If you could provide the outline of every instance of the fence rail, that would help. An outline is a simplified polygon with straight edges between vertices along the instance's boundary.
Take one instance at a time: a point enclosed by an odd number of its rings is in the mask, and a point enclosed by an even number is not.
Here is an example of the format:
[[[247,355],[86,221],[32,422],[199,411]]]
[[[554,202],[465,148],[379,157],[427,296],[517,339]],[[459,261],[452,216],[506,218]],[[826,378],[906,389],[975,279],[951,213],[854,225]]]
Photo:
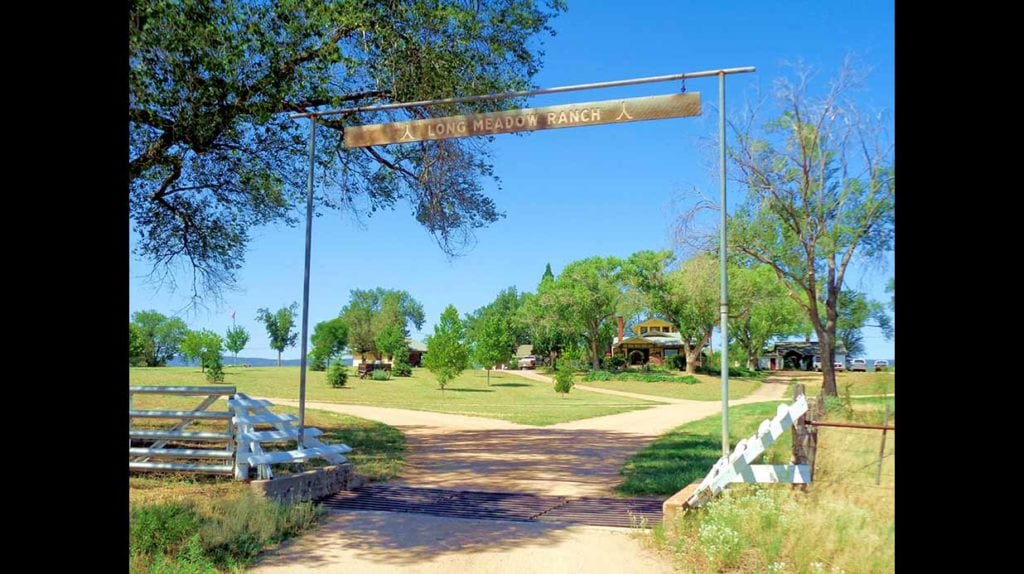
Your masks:
[[[270,465],[309,461],[320,457],[335,465],[347,461],[343,455],[352,449],[344,444],[328,445],[316,439],[324,433],[317,428],[305,428],[303,444],[298,444],[298,429],[293,423],[299,419],[293,415],[273,413],[269,409],[271,401],[251,398],[237,391],[235,387],[169,386],[129,386],[129,471],[158,472],[177,471],[232,475],[238,480],[249,480],[251,468],[255,466],[260,479],[269,479],[274,476]],[[205,396],[192,410],[134,409],[134,395]],[[180,421],[168,429],[142,429],[132,426],[135,419],[174,419]],[[198,421],[226,423],[225,432],[212,432],[208,430],[185,430],[188,425]],[[198,448],[192,447],[166,448],[171,443],[224,443],[223,447]],[[265,451],[264,443],[278,444],[295,441],[296,449],[281,451]],[[228,411],[217,411],[209,409],[222,397],[227,398]],[[275,430],[256,430],[256,425],[273,426]],[[154,441],[146,446],[135,445],[132,441]],[[156,462],[151,459],[169,459],[174,462]]]

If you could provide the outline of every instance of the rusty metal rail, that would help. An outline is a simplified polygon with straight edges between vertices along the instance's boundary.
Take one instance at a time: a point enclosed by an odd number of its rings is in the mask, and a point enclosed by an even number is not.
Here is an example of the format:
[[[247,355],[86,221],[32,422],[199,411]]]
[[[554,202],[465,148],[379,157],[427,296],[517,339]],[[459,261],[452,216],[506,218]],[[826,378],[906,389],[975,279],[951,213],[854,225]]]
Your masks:
[[[852,423],[826,422],[822,421],[813,421],[809,420],[805,422],[807,425],[823,427],[855,428],[881,430],[895,430],[895,426],[879,425],[871,425]]]

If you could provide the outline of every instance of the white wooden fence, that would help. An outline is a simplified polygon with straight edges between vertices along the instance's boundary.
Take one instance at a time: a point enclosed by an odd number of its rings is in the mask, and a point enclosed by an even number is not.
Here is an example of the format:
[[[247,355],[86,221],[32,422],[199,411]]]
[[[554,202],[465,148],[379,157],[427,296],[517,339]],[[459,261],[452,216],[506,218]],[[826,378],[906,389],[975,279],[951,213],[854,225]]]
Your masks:
[[[304,429],[304,448],[298,445],[298,429],[293,423],[298,419],[293,415],[277,414],[270,411],[271,401],[252,399],[230,387],[129,386],[129,470],[145,472],[162,471],[176,471],[233,475],[237,480],[249,480],[251,467],[256,467],[259,479],[269,479],[274,476],[270,465],[306,461],[322,457],[333,465],[347,461],[343,454],[352,451],[346,444],[328,445],[315,438],[323,434],[319,429],[308,427]],[[160,410],[140,410],[132,408],[136,394],[150,394],[205,397],[194,409],[186,411]],[[167,430],[148,430],[133,428],[134,419],[173,419],[181,421]],[[225,422],[225,432],[187,431],[185,427],[194,422],[212,420]],[[202,442],[218,446],[214,448],[166,448],[167,443]],[[283,451],[268,451],[263,448],[266,443],[287,443],[296,442],[295,449]],[[228,411],[208,410],[222,397],[228,397]],[[132,447],[132,441],[155,441],[147,447]],[[271,425],[275,430],[256,430],[256,425]]]
[[[756,483],[811,483],[809,464],[771,465],[756,465],[751,463],[759,456],[803,415],[807,412],[808,406],[805,396],[801,393],[791,405],[779,404],[775,417],[762,422],[754,435],[739,442],[732,453],[719,459],[687,501],[686,505],[692,507],[702,506],[730,484],[738,482]]]

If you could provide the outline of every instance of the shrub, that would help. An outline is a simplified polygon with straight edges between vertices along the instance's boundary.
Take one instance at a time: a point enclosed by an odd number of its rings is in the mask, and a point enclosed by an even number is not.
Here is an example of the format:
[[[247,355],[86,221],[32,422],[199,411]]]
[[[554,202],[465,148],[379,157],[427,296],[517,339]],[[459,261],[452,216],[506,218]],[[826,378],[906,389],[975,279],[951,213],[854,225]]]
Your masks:
[[[219,359],[218,360],[207,365],[206,374],[207,381],[213,383],[223,383],[225,377],[222,363]]]
[[[602,360],[602,369],[615,372],[622,370],[626,364],[626,359],[620,355],[614,355],[610,357],[604,357]]]
[[[671,367],[677,370],[685,370],[685,356],[681,354],[677,354],[669,358],[669,363]]]
[[[390,379],[390,373],[382,369],[375,369],[372,373],[372,380],[377,381],[386,381]]]
[[[555,383],[554,388],[556,392],[562,394],[564,399],[564,395],[568,394],[573,386],[573,370],[567,361],[561,363],[558,367],[555,374]]]
[[[348,371],[347,367],[337,360],[331,364],[327,370],[326,376],[329,383],[332,387],[337,388],[343,387],[347,384]]]

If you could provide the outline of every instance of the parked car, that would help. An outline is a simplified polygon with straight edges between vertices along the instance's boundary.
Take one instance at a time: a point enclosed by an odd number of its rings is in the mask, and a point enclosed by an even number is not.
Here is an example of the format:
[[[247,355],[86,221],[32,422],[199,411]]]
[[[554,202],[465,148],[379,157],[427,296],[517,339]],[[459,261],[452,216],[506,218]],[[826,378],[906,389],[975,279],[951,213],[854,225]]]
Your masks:
[[[845,369],[845,365],[841,362],[835,362],[834,365],[834,371],[837,372],[844,371]]]
[[[526,356],[518,360],[518,365],[520,369],[536,369],[536,356]]]
[[[889,364],[887,360],[876,360],[874,363],[874,371],[883,371],[888,368]]]
[[[852,359],[850,362],[850,371],[855,371],[866,372],[867,368],[867,361],[864,359]]]

